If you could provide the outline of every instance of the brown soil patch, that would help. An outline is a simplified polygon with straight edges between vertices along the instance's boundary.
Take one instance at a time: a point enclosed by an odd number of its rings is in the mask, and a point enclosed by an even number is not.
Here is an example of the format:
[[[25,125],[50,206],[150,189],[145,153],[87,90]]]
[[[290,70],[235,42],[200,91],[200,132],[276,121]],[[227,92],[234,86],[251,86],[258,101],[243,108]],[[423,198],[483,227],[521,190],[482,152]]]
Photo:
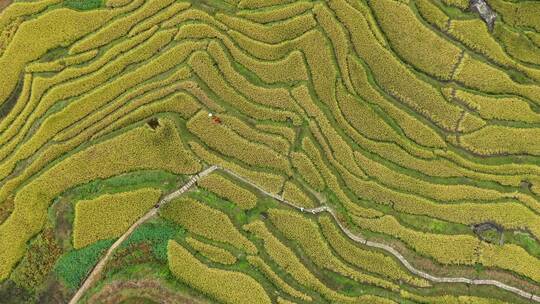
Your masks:
[[[13,196],[9,196],[4,202],[0,202],[0,223],[3,223],[10,215],[14,208],[14,198]]]
[[[135,265],[150,262],[155,260],[153,255],[151,246],[148,243],[143,242],[135,244],[132,244],[127,247],[119,249],[115,252],[108,264],[105,266],[104,273],[117,270],[118,269],[122,269],[129,265]]]
[[[151,127],[151,128],[155,130],[156,129],[160,126],[159,120],[157,118],[153,118],[151,119],[146,123]]]
[[[22,91],[24,82],[24,78],[21,76],[16,86],[9,97],[4,101],[0,104],[0,119],[2,119],[8,115],[14,107],[16,104]],[[0,11],[2,11],[2,9],[1,4],[3,0],[0,0]]]
[[[1,11],[5,8],[10,4],[12,3],[12,0],[0,0],[0,11]]]
[[[29,245],[24,257],[12,273],[11,277],[17,284],[29,290],[36,290],[45,282],[47,277],[53,269],[56,262],[62,253],[62,249],[55,239],[53,229],[49,227],[44,229],[42,233],[34,240]]]
[[[12,280],[8,279],[8,280],[0,284],[0,302],[5,303],[31,303],[32,299],[32,295],[30,292],[14,283]]]
[[[142,298],[149,299],[158,303],[169,304],[189,304],[204,303],[189,296],[181,294],[164,286],[159,280],[143,279],[141,280],[119,281],[115,281],[105,286],[102,290],[90,297],[87,303],[89,304],[106,303],[120,303],[131,298]]]
[[[73,207],[70,202],[68,198],[63,197],[52,206],[56,218],[56,222],[54,224],[54,230],[57,241],[62,247],[66,251],[71,249],[71,238],[72,224],[69,217],[69,214],[73,213]]]
[[[53,275],[50,275],[48,280],[45,284],[46,288],[42,291],[37,300],[37,303],[47,304],[50,303],[67,303],[69,295],[69,291],[58,281],[53,278]]]

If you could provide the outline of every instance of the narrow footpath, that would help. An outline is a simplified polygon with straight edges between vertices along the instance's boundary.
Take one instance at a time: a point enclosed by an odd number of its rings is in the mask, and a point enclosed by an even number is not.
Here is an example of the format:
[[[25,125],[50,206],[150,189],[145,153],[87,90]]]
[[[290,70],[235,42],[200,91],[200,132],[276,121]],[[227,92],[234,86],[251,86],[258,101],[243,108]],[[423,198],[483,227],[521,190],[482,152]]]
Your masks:
[[[304,213],[317,214],[327,212],[332,216],[342,231],[353,241],[369,247],[381,249],[392,255],[396,258],[412,273],[427,280],[437,283],[463,283],[473,285],[490,285],[511,292],[529,300],[540,303],[540,297],[531,293],[495,280],[472,279],[461,277],[439,277],[431,275],[416,268],[410,264],[402,254],[392,247],[383,243],[370,241],[360,236],[353,233],[340,222],[335,211],[330,207],[322,204],[319,208],[306,208],[298,206],[286,200],[281,196],[268,192],[258,185],[230,170],[213,165],[195,175],[185,184],[182,187],[161,199],[155,207],[142,217],[135,223],[112,245],[104,256],[96,265],[90,274],[71,300],[68,304],[75,304],[81,299],[84,294],[100,277],[105,265],[116,249],[120,245],[128,238],[135,229],[158,213],[159,208],[186,192],[201,178],[208,175],[216,170],[220,170],[248,184],[257,189],[265,195],[271,197],[277,201]]]
[[[185,184],[182,187],[166,196],[159,201],[154,208],[153,208],[131,226],[108,250],[102,258],[95,266],[84,282],[70,301],[69,304],[77,304],[84,294],[96,281],[100,279],[101,273],[109,259],[111,258],[114,252],[138,227],[157,214],[159,209],[160,208],[169,202],[180,196],[187,191],[200,179],[219,168],[216,166],[212,166],[195,175]]]
[[[282,203],[305,213],[317,214],[327,212],[332,216],[340,228],[349,238],[355,242],[360,243],[366,246],[380,249],[389,253],[395,257],[412,273],[432,282],[439,283],[463,283],[473,285],[491,285],[513,293],[530,300],[540,303],[540,297],[531,293],[495,280],[472,279],[461,277],[439,277],[431,275],[418,269],[411,265],[409,261],[393,247],[382,243],[370,241],[360,236],[353,233],[342,224],[338,218],[334,210],[325,205],[315,208],[304,208],[289,202],[279,195],[273,194],[266,191],[256,184],[230,170],[219,168],[224,172],[248,184],[257,189],[266,195],[269,196]]]

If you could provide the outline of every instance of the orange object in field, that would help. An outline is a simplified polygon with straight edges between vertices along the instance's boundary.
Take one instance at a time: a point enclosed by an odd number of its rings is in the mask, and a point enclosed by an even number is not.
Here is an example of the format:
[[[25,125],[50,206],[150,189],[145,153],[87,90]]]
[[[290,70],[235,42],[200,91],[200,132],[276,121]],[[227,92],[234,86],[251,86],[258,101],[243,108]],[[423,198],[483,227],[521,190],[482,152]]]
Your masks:
[[[209,113],[208,116],[212,119],[213,123],[217,124],[221,124],[221,119],[215,115],[211,113]]]

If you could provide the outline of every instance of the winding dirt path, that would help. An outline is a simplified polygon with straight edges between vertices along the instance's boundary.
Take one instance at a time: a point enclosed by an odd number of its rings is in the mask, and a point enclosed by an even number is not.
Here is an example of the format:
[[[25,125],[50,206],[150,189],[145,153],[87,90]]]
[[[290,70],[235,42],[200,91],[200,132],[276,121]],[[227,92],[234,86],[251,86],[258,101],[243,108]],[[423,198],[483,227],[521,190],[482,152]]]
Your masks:
[[[185,184],[180,188],[161,199],[155,207],[142,217],[127,230],[109,249],[105,255],[96,265],[90,274],[68,304],[76,304],[82,297],[87,290],[99,279],[104,267],[116,248],[126,240],[136,228],[154,216],[163,205],[180,196],[192,187],[201,178],[217,170],[220,170],[248,184],[257,189],[262,193],[280,202],[304,213],[317,214],[327,212],[332,216],[340,228],[349,238],[355,242],[360,243],[366,246],[383,250],[394,256],[412,273],[427,280],[437,283],[463,283],[473,285],[491,285],[518,295],[524,298],[540,303],[540,297],[531,293],[495,280],[490,280],[472,279],[461,277],[437,277],[416,268],[400,253],[392,247],[383,243],[370,241],[352,232],[341,223],[333,209],[325,205],[315,208],[306,208],[298,206],[286,200],[281,196],[268,192],[255,183],[230,170],[214,165],[195,175]]]
[[[352,240],[366,246],[381,249],[389,253],[395,257],[412,273],[432,282],[441,283],[463,283],[473,285],[491,285],[518,295],[524,298],[540,303],[540,297],[531,293],[495,280],[490,280],[472,279],[461,277],[437,277],[422,271],[412,266],[408,260],[394,248],[386,244],[370,241],[360,236],[353,233],[342,224],[338,218],[334,210],[329,207],[324,205],[316,208],[306,208],[300,207],[284,199],[280,196],[266,191],[256,184],[230,170],[219,168],[223,171],[232,176],[233,176],[257,189],[266,195],[269,196],[282,203],[305,213],[317,214],[327,212],[332,216],[342,231]]]
[[[131,226],[108,250],[102,258],[95,266],[84,282],[70,301],[69,304],[77,304],[87,290],[99,279],[104,268],[109,259],[111,258],[114,252],[133,232],[136,229],[142,224],[157,214],[159,208],[181,195],[188,190],[201,178],[211,173],[219,167],[216,166],[212,166],[195,175],[185,184],[182,187],[166,196],[159,201],[154,208],[153,208]]]

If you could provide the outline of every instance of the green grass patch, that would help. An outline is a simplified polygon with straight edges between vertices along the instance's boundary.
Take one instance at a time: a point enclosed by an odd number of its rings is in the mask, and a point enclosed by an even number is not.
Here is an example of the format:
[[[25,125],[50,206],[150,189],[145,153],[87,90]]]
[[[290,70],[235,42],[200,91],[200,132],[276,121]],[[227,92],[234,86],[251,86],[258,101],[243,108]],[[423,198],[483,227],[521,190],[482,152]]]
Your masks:
[[[55,266],[54,271],[59,278],[69,289],[73,290],[79,287],[87,275],[98,261],[102,254],[113,244],[114,240],[102,240],[79,250],[74,250],[62,255]]]
[[[157,304],[159,303],[146,298],[133,296],[120,302],[120,304]]]
[[[196,189],[198,190],[189,193],[189,196],[202,202],[210,206],[218,209],[226,213],[236,222],[240,224],[244,224],[247,223],[247,219],[246,212],[242,210],[235,204],[229,201],[222,199],[213,193],[202,189]]]
[[[78,10],[90,10],[97,9],[103,7],[104,7],[104,0],[65,0],[63,3],[64,7],[65,7]]]
[[[159,219],[158,221],[146,223],[135,230],[131,236],[121,245],[119,249],[125,248],[133,244],[144,242],[150,243],[154,256],[161,261],[166,262],[167,256],[167,241],[170,239],[177,239],[185,236],[186,231],[183,228],[163,219]]]
[[[73,199],[73,201],[85,199],[93,198],[106,193],[110,193],[127,192],[141,188],[157,188],[162,190],[165,192],[169,192],[175,189],[181,178],[180,176],[167,172],[158,170],[144,170],[142,171],[135,171],[120,175],[107,179],[97,179],[78,187],[72,189],[67,192]]]
[[[68,55],[68,49],[64,47],[58,47],[51,49],[41,57],[39,61],[42,62],[50,62],[64,57]]]
[[[236,10],[234,6],[224,1],[218,0],[201,0],[197,1],[192,1],[192,4],[194,8],[199,9],[206,12],[210,14],[213,14],[219,12],[228,12],[230,13],[235,11]]]
[[[540,243],[533,237],[527,233],[515,231],[508,231],[504,233],[504,237],[505,243],[510,243],[515,244],[522,247],[532,255],[540,259]]]
[[[448,222],[425,216],[412,215],[403,213],[396,212],[395,215],[401,222],[410,227],[417,230],[433,233],[442,234],[471,234],[471,229],[466,225]]]

